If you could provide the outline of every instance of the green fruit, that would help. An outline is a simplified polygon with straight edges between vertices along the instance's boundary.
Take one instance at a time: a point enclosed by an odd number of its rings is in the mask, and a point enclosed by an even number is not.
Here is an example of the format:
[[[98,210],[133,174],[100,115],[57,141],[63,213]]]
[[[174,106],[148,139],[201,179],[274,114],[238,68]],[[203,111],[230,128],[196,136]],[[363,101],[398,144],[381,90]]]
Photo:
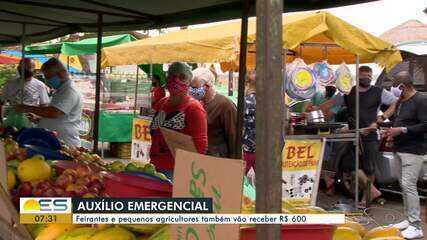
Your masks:
[[[155,175],[156,171],[156,169],[154,165],[150,163],[148,164],[146,164],[143,169],[143,172],[150,175]]]
[[[34,239],[39,235],[41,231],[47,227],[47,225],[45,224],[37,224],[37,226],[36,226],[32,229],[30,233],[31,235]]]
[[[169,226],[165,226],[155,233],[148,239],[151,240],[158,240],[171,239],[171,235],[170,228]]]
[[[139,170],[138,166],[137,166],[133,163],[129,163],[125,168],[124,170],[126,171],[133,172],[138,172]]]
[[[166,177],[167,176],[162,173],[158,172],[157,172],[156,171],[155,176],[163,180],[170,180]]]
[[[161,228],[165,226],[166,225],[154,224],[131,224],[127,225],[123,225],[123,227],[133,232],[137,233],[146,234],[150,235],[156,232]]]
[[[98,230],[96,228],[86,227],[82,227],[84,228],[79,228],[66,232],[57,239],[58,240],[87,240],[94,235],[95,235]]]
[[[12,161],[7,161],[7,166],[11,168],[16,172],[16,171],[18,167],[20,162],[17,160],[10,160]]]
[[[119,227],[112,227],[98,232],[89,239],[91,240],[135,240],[135,235],[129,231],[123,228]]]
[[[116,161],[112,163],[108,165],[107,164],[107,169],[113,172],[119,172],[124,170],[125,166],[122,162],[118,161]]]

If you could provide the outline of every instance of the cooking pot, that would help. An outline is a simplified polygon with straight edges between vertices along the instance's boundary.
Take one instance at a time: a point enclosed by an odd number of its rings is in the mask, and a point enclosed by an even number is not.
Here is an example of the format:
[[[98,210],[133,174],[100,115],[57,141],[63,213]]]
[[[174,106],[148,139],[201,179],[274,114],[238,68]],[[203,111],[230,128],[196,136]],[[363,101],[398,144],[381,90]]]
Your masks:
[[[309,123],[323,123],[325,122],[325,118],[323,112],[320,110],[316,110],[308,113],[306,119],[308,124]]]

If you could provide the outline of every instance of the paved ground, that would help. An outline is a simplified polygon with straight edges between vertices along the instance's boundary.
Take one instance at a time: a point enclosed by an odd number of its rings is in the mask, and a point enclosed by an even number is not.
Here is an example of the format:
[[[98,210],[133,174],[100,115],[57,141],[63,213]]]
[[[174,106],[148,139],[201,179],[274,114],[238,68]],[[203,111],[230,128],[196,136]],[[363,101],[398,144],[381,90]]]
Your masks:
[[[386,194],[385,197],[387,201],[385,205],[374,204],[364,211],[356,210],[353,218],[364,225],[369,229],[381,225],[386,225],[397,222],[401,221],[404,217],[403,212],[403,204],[401,199],[399,195],[392,194]],[[318,205],[325,209],[336,209],[338,203],[347,203],[354,207],[354,201],[335,195],[331,196],[321,192],[318,198]],[[427,234],[427,201],[423,200],[421,201],[422,207],[422,212],[423,228],[425,233]],[[427,240],[427,236],[423,239]]]

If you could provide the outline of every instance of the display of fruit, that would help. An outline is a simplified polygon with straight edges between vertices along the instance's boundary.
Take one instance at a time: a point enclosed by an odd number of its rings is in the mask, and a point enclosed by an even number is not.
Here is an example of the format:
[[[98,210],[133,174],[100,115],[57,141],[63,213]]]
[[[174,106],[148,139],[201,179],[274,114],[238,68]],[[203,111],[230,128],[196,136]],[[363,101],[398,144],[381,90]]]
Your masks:
[[[171,239],[171,233],[170,228],[169,226],[165,226],[152,235],[149,239],[150,240],[160,240]]]
[[[18,143],[11,138],[5,138],[4,141],[4,145],[5,149],[6,159],[9,160],[17,159],[19,152],[19,147]]]
[[[19,180],[24,182],[26,181],[47,180],[51,178],[52,171],[50,166],[49,164],[45,162],[44,157],[40,155],[36,155],[32,157],[21,162],[18,166],[17,173]]]
[[[8,189],[11,190],[15,187],[16,183],[16,177],[14,172],[12,168],[8,168],[7,173],[7,181]]]
[[[338,227],[335,231],[333,235],[333,240],[362,240],[362,238],[357,231],[349,227]]]
[[[143,170],[141,169],[137,166],[137,165],[133,163],[128,163],[130,164],[127,164],[124,170],[125,171],[134,172],[138,172]]]
[[[106,166],[107,169],[112,172],[120,172],[124,170],[126,166],[121,162],[119,161],[115,161],[111,163]]]
[[[93,236],[94,235],[95,235],[98,230],[96,228],[88,227],[84,227],[75,229],[66,232],[61,235],[61,236],[56,239],[58,240],[87,240]]]
[[[397,236],[393,236],[389,237],[386,237],[374,238],[368,240],[405,240],[405,238]]]
[[[347,227],[351,228],[357,232],[362,238],[366,234],[366,230],[364,226],[359,223],[352,221],[346,220],[345,224],[344,224],[339,227]]]
[[[125,228],[133,232],[143,234],[148,234],[150,235],[156,232],[166,225],[156,224],[130,224],[128,225],[121,225]]]
[[[33,191],[33,187],[31,183],[29,182],[23,182],[18,186],[17,191],[17,195],[20,197],[27,197],[31,196]]]
[[[55,240],[60,236],[66,232],[76,228],[80,225],[66,224],[59,224],[53,223],[55,224],[47,224],[47,226],[40,231],[40,232],[35,239],[36,240]]]
[[[32,225],[35,227],[30,230],[29,231],[31,236],[35,239],[37,238],[37,236],[48,226],[45,224],[34,224],[36,225]],[[33,224],[29,225],[30,226]]]
[[[134,240],[136,239],[135,235],[131,232],[122,227],[114,226],[98,232],[88,239],[91,240]]]
[[[363,239],[368,240],[374,239],[377,238],[397,237],[402,237],[402,235],[399,229],[392,227],[378,227],[370,230],[365,234]]]

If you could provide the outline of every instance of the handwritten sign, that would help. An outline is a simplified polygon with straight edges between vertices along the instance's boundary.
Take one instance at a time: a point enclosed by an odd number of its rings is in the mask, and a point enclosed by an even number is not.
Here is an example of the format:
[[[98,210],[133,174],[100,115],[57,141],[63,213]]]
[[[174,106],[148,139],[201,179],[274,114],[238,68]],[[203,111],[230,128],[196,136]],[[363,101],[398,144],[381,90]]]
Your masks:
[[[282,177],[283,181],[282,190],[282,197],[285,201],[294,206],[315,205],[316,201],[322,163],[324,148],[324,143],[320,140],[287,140],[282,153]]]
[[[173,197],[205,197],[213,199],[213,208],[215,213],[240,213],[244,163],[240,160],[219,158],[190,152],[179,149],[176,152],[175,163],[174,182]],[[239,240],[239,225],[190,225],[172,225],[172,240],[220,240],[224,239],[231,240]]]
[[[150,128],[151,119],[147,117],[148,118],[135,118],[133,121],[132,137],[131,158],[133,160],[138,161],[149,162],[149,153],[151,145],[151,141]]]
[[[192,152],[197,152],[197,150],[191,136],[182,133],[169,129],[161,127],[161,131],[164,138],[173,156],[175,157],[175,153],[177,149],[180,149]]]

